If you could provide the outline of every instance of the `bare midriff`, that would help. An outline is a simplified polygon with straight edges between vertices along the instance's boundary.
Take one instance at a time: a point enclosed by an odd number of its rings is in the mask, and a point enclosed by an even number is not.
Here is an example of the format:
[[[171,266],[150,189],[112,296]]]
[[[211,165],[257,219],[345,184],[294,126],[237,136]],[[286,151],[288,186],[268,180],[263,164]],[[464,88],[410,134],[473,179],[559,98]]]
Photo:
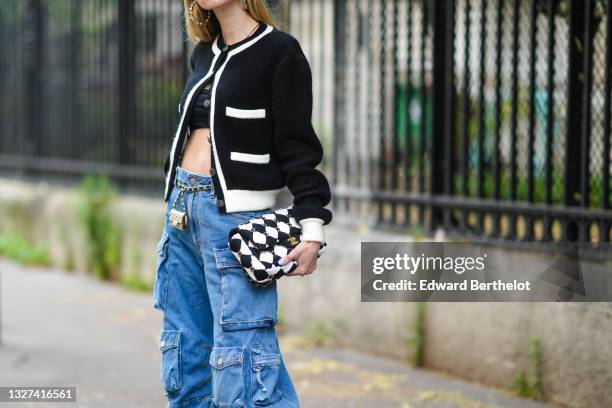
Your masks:
[[[179,165],[186,170],[206,175],[210,175],[211,163],[211,145],[208,139],[210,134],[210,128],[200,128],[192,131],[189,136]]]

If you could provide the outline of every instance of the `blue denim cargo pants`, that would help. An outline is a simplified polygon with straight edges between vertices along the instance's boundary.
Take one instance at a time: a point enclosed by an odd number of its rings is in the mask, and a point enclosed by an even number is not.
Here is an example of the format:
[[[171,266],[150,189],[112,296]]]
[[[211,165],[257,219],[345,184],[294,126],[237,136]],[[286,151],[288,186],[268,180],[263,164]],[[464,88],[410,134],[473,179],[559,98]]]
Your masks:
[[[218,211],[211,177],[179,168],[166,210],[166,220],[157,249],[157,262],[153,293],[153,308],[163,312],[163,325],[159,338],[159,349],[161,353],[160,379],[170,408],[206,407],[227,408],[249,407],[292,408],[299,407],[299,400],[281,355],[275,329],[278,299],[276,283],[264,288],[257,287],[248,281],[241,266],[228,247],[228,233],[231,228],[269,210],[222,213]],[[189,219],[188,229],[182,230],[171,227],[168,221],[169,213],[178,195],[177,183],[192,187],[210,185],[208,190],[183,193]],[[179,199],[177,209],[183,210],[183,201]]]

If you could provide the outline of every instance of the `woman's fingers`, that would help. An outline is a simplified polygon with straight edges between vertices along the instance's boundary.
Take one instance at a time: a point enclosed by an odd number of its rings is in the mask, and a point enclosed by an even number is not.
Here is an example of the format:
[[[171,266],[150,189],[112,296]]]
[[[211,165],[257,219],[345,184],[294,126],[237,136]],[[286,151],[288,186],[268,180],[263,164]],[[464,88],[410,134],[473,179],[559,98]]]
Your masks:
[[[302,251],[302,247],[299,245],[294,248],[285,256],[280,259],[279,264],[280,265],[284,265],[289,262],[296,259],[300,254]]]
[[[294,255],[294,259],[298,265],[296,269],[292,272],[286,275],[293,276],[300,276],[312,274],[316,270],[317,256],[317,250],[318,250],[315,246],[310,244],[301,243],[291,252],[298,250],[296,255]]]

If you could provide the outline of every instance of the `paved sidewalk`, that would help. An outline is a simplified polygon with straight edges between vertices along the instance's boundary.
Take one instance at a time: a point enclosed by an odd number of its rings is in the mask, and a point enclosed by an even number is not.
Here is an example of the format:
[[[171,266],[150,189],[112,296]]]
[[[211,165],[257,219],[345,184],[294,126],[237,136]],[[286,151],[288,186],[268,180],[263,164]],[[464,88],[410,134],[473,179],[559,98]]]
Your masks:
[[[76,385],[78,404],[12,404],[17,407],[68,407],[166,407],[158,377],[159,357],[157,338],[161,324],[161,314],[151,307],[149,294],[135,293],[113,284],[101,282],[91,277],[48,269],[26,268],[8,261],[0,260],[2,343],[0,347],[0,386],[19,385]],[[298,337],[283,337],[281,346],[290,371],[300,394],[303,408],[325,408],[354,407],[358,408],[481,407],[548,407],[552,406],[515,398],[504,392],[458,380],[425,370],[415,370],[401,363],[352,351],[329,348],[302,348]],[[0,402],[2,408],[12,405]]]

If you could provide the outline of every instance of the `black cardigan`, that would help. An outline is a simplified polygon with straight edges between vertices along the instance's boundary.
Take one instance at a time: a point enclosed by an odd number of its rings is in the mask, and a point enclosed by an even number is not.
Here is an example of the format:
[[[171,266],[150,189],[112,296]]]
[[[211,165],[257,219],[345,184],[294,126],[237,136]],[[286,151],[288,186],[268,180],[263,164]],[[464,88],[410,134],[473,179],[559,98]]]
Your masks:
[[[316,167],[322,160],[323,148],[311,124],[313,97],[310,67],[297,39],[285,32],[261,22],[254,34],[228,47],[219,34],[212,43],[199,42],[191,54],[192,73],[188,79],[179,106],[180,120],[164,165],[166,177],[164,200],[168,200],[186,140],[190,130],[188,124],[196,93],[208,83],[212,81],[210,110],[211,156],[211,173],[216,192],[219,212],[229,212],[266,209],[274,206],[277,193],[286,185],[294,196],[292,214],[301,224],[306,235],[312,237],[318,235],[315,230],[331,221],[332,214],[325,206],[331,201],[330,187],[326,178]]]

